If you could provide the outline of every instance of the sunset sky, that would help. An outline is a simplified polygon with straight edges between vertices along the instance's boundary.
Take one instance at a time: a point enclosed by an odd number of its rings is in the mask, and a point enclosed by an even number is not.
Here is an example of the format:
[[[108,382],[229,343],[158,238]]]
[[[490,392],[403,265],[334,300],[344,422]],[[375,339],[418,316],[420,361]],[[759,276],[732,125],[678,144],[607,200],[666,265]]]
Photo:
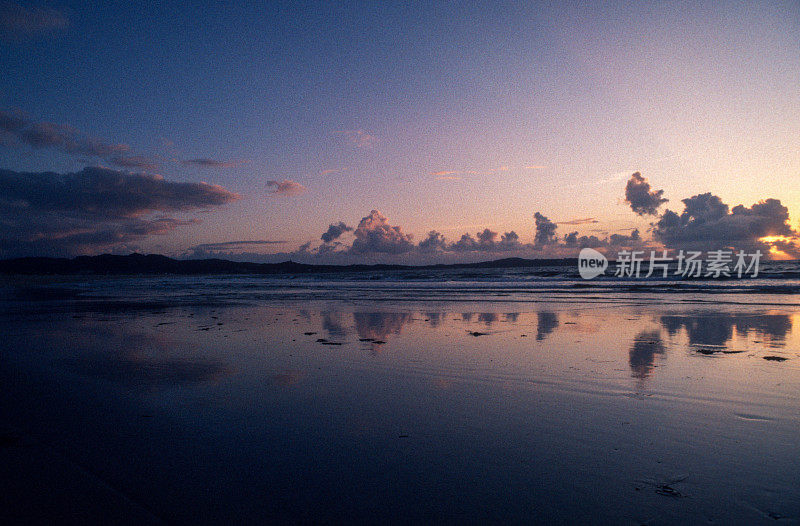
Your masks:
[[[682,214],[683,200],[709,191],[732,209],[721,221],[741,226],[741,218],[770,217],[747,231],[796,240],[800,206],[800,2],[607,2],[592,8],[583,3],[421,3],[395,7],[376,2],[342,4],[270,3],[263,5],[132,5],[126,2],[0,3],[0,223],[5,224],[0,256],[143,251],[173,255],[279,254],[260,258],[332,261],[453,261],[490,259],[506,253],[537,257],[569,252],[551,239],[537,243],[536,211],[557,225],[556,241],[572,232],[601,239],[638,231],[646,244],[690,239],[650,231],[666,209]],[[667,200],[650,213],[637,214],[625,194],[634,171]],[[474,238],[486,228],[498,234],[488,250],[451,248],[466,232]],[[434,251],[417,247],[433,229],[446,238]],[[519,239],[506,251],[499,236],[513,231]],[[106,193],[109,173],[121,184],[112,198]],[[769,197],[781,201],[758,210],[747,208]],[[323,242],[320,235],[342,222],[344,227]],[[785,224],[780,206],[789,208]]]

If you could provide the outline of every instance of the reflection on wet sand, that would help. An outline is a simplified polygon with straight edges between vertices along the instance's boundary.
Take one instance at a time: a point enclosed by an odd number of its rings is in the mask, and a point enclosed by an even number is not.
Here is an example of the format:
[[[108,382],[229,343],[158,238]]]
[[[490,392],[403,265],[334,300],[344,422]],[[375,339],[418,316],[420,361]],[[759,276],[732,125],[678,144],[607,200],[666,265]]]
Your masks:
[[[665,353],[665,348],[662,340],[660,331],[655,330],[651,331],[642,331],[634,338],[632,346],[629,352],[629,363],[633,377],[643,381],[650,375],[653,369],[656,355],[663,356]]]
[[[498,317],[496,313],[478,313],[478,321],[488,326],[497,321]]]
[[[429,522],[434,515],[455,523],[497,509],[502,522],[523,523],[544,509],[540,522],[609,523],[696,523],[712,518],[724,525],[737,513],[751,522],[774,516],[796,518],[797,399],[800,338],[793,331],[791,315],[800,320],[800,308],[760,312],[749,306],[643,305],[586,306],[582,301],[528,303],[444,302],[390,304],[363,300],[351,303],[302,302],[221,309],[202,307],[86,317],[85,310],[3,321],[1,379],[8,394],[0,400],[8,419],[49,436],[81,465],[106,476],[109,483],[178,523],[301,522],[310,520],[307,510],[325,510],[320,522],[370,522],[376,502],[400,511],[405,522]],[[780,358],[750,351],[783,344]],[[462,496],[453,507],[436,495]],[[700,357],[701,348],[720,355],[719,360]],[[46,405],[30,394],[49,390]],[[565,517],[562,511],[572,506],[584,514]]]
[[[341,321],[341,312],[324,312],[322,315],[322,327],[327,332],[329,337],[336,338],[343,338],[347,332]]]
[[[412,317],[411,313],[393,312],[353,312],[353,319],[359,339],[385,340],[390,334],[399,335],[404,324],[411,321]]]
[[[792,326],[791,319],[788,315],[778,314],[708,314],[692,313],[687,315],[665,315],[660,317],[660,321],[670,336],[675,336],[682,328],[686,330],[690,344],[695,345],[724,346],[734,337],[734,329],[738,335],[743,335],[749,337],[759,337],[769,341],[772,346],[783,346],[787,335],[791,330]]]
[[[446,317],[447,313],[441,312],[425,312],[426,320],[433,329],[440,326]]]
[[[537,330],[536,341],[542,341],[559,326],[558,316],[555,312],[545,311],[541,311],[537,313]]]

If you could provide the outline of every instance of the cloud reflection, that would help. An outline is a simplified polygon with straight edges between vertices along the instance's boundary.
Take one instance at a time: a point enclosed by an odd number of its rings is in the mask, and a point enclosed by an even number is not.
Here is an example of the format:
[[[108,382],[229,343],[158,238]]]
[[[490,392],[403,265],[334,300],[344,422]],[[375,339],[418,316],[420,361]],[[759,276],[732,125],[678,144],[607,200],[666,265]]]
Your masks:
[[[675,336],[681,329],[685,329],[690,344],[695,345],[724,346],[733,339],[735,329],[737,335],[744,335],[751,338],[758,337],[767,340],[774,346],[783,346],[787,335],[792,329],[791,319],[788,315],[778,314],[689,314],[687,315],[665,315],[660,318],[660,322],[670,336]]]
[[[656,355],[664,355],[665,351],[665,347],[661,338],[661,334],[659,330],[649,331],[641,331],[634,339],[632,347],[629,352],[629,364],[633,377],[638,379],[643,380],[649,377],[653,369]]]
[[[359,338],[365,339],[384,340],[390,335],[395,334],[400,334],[402,327],[411,320],[412,316],[410,313],[393,312],[354,312],[353,315],[355,325]]]
[[[536,341],[542,341],[559,326],[559,322],[557,313],[548,311],[541,311],[537,313],[537,330]]]

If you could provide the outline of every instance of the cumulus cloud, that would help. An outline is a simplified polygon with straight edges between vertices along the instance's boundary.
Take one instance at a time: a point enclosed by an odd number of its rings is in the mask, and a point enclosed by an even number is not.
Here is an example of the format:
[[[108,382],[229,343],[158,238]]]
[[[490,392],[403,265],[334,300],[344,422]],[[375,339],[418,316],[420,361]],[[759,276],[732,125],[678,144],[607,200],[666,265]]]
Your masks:
[[[494,232],[487,228],[481,232],[477,233],[475,238],[468,234],[463,234],[460,239],[449,247],[450,250],[463,252],[467,251],[500,252],[519,249],[522,246],[519,240],[519,236],[513,231],[505,233],[498,239],[498,233]]]
[[[243,163],[240,161],[222,161],[209,158],[197,158],[193,159],[181,160],[181,165],[191,166],[195,166],[203,168],[230,168],[237,167]]]
[[[67,28],[71,24],[68,16],[63,12],[55,9],[47,8],[26,7],[12,2],[1,2],[0,7],[0,35],[7,38],[16,38],[50,33]]]
[[[760,239],[769,236],[780,236],[788,238],[795,238],[799,235],[790,227],[788,209],[778,199],[769,199],[763,200],[749,207],[738,205],[731,209],[717,196],[710,193],[704,193],[682,200],[685,210],[680,214],[667,209],[653,226],[654,238],[668,247],[701,250],[714,250],[728,248],[769,250],[770,245]]]
[[[47,172],[18,172],[0,169],[0,255],[7,257],[18,255],[69,255],[122,246],[153,234],[163,234],[195,220],[181,220],[163,215],[169,212],[182,212],[219,206],[239,197],[220,186],[203,183],[183,183],[166,181],[159,175],[135,174],[102,168],[86,168],[78,172],[62,174]]]
[[[358,148],[369,148],[377,142],[377,138],[362,129],[357,129],[355,130],[339,130],[334,132],[334,133],[343,137]]]
[[[303,193],[307,190],[304,186],[297,182],[290,180],[284,180],[278,181],[273,180],[267,181],[267,186],[275,189],[269,195],[290,197],[299,195]]]
[[[390,225],[387,218],[377,210],[372,210],[369,215],[362,218],[354,232],[355,238],[349,251],[357,254],[372,253],[398,254],[411,251],[414,247],[411,236],[403,233],[401,227]]]
[[[130,154],[130,147],[125,144],[111,143],[107,141],[89,136],[66,124],[33,121],[25,114],[18,110],[0,110],[0,136],[5,144],[21,143],[36,149],[52,149],[66,154],[88,156],[103,159],[115,166],[150,170],[156,168],[156,162],[146,157]]]
[[[419,250],[426,253],[444,251],[448,249],[447,243],[445,237],[440,233],[434,230],[428,232],[427,237],[421,241],[418,245]]]
[[[329,243],[337,239],[346,232],[353,231],[353,228],[348,226],[343,222],[339,222],[338,224],[330,224],[328,230],[321,235],[321,239],[326,243]]]
[[[649,183],[639,172],[635,172],[631,176],[626,185],[625,192],[625,200],[630,205],[631,209],[639,215],[657,215],[657,211],[660,206],[669,200],[662,197],[664,191],[660,190],[656,191],[652,190]]]
[[[600,239],[595,236],[579,236],[577,231],[567,234],[563,240],[557,239],[555,233],[555,224],[538,212],[534,217],[539,220],[539,240],[545,240],[545,244],[524,243],[514,230],[501,234],[487,228],[475,234],[466,233],[452,243],[440,232],[432,230],[415,245],[411,235],[405,233],[400,226],[392,225],[387,218],[375,209],[359,221],[357,228],[353,229],[341,221],[330,224],[321,237],[323,243],[312,247],[312,242],[303,243],[296,251],[265,254],[246,252],[233,252],[222,246],[204,257],[216,256],[245,261],[277,262],[291,260],[313,263],[325,263],[346,264],[370,262],[416,264],[472,262],[502,257],[575,257],[580,249],[587,246],[596,247],[605,250],[646,246],[637,229],[629,235],[619,233]],[[348,231],[354,231],[354,241],[348,245],[338,240]],[[195,258],[199,254],[189,254]]]
[[[539,212],[536,212],[534,216],[535,220],[536,230],[534,244],[539,247],[551,244],[556,243],[557,239],[555,233],[558,226]]]
[[[640,236],[639,230],[635,229],[628,235],[615,233],[605,238],[599,238],[593,235],[589,236],[579,236],[577,231],[569,233],[564,236],[563,242],[565,247],[576,248],[580,249],[585,248],[609,248],[613,247],[620,248],[627,248],[638,247],[642,245],[643,241]]]

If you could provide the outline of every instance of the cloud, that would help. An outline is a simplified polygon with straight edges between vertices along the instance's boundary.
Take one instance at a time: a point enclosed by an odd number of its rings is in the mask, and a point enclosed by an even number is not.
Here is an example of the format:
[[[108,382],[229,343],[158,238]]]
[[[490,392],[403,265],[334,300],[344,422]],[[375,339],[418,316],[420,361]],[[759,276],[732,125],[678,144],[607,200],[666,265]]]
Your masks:
[[[279,262],[289,260],[312,263],[349,264],[367,262],[417,264],[475,262],[500,257],[576,257],[579,249],[587,246],[596,247],[607,251],[616,248],[645,247],[645,242],[641,239],[637,230],[628,235],[616,234],[603,238],[580,236],[575,232],[567,234],[562,241],[555,237],[556,225],[539,212],[534,217],[538,219],[539,239],[545,240],[544,244],[523,243],[515,230],[501,234],[486,228],[473,235],[466,233],[453,243],[436,230],[431,230],[419,243],[414,244],[411,235],[404,233],[401,227],[390,224],[389,220],[377,210],[373,210],[361,220],[355,230],[342,221],[331,223],[321,237],[323,243],[313,247],[309,241],[293,252],[263,253],[224,251],[224,245],[209,254],[187,254],[191,257],[225,257],[241,261]],[[347,245],[338,240],[347,231],[354,231],[354,241]]]
[[[254,254],[243,252],[243,251],[250,248],[257,248],[261,246],[270,246],[289,243],[285,240],[242,240],[240,241],[231,241],[199,244],[189,248],[183,255],[183,257],[196,258],[212,258],[225,257],[232,258],[243,255],[249,256]]]
[[[209,158],[197,158],[193,159],[188,159],[180,161],[182,165],[191,166],[195,166],[203,168],[232,168],[243,164],[243,161],[221,161]]]
[[[664,190],[652,191],[649,183],[639,172],[635,172],[631,176],[626,185],[625,192],[625,200],[630,206],[633,211],[639,215],[657,215],[657,209],[669,200],[662,197]]]
[[[111,143],[97,138],[91,137],[66,124],[33,121],[20,110],[0,110],[0,136],[5,138],[4,144],[21,143],[36,149],[52,149],[70,155],[88,156],[103,159],[115,166],[150,170],[156,168],[157,164],[151,159],[141,156],[129,154],[130,148],[127,144]]]
[[[433,175],[437,177],[449,176],[454,175],[460,173],[456,171],[445,170],[443,171],[438,171],[432,172],[432,176]]]
[[[534,216],[535,220],[536,230],[534,244],[539,247],[551,244],[556,243],[557,239],[555,233],[558,226],[539,212],[536,212]]]
[[[522,248],[518,234],[513,231],[504,234],[497,239],[498,233],[494,232],[487,228],[481,232],[477,233],[475,238],[468,234],[463,234],[460,239],[449,247],[449,250],[456,251],[472,251],[495,252],[501,252],[515,250]]]
[[[367,148],[372,146],[377,142],[377,138],[362,129],[355,130],[339,130],[334,132],[334,133],[342,136],[357,147],[360,148]]]
[[[731,248],[752,250],[756,249],[769,250],[772,242],[760,239],[770,236],[779,236],[787,239],[779,240],[784,247],[791,247],[793,239],[799,235],[790,227],[788,210],[778,199],[768,199],[760,201],[749,208],[739,204],[731,209],[717,196],[710,193],[704,193],[682,200],[685,209],[680,215],[667,209],[653,225],[654,238],[668,247],[677,249],[712,250]]]
[[[184,212],[218,206],[234,200],[239,197],[220,186],[203,183],[170,182],[157,175],[128,173],[104,168],[86,168],[78,172],[62,174],[47,172],[18,172],[0,169],[0,255],[7,257],[19,255],[70,255],[123,246],[150,235],[166,233],[180,226],[196,222],[164,216],[169,212]]]
[[[388,219],[377,210],[373,210],[366,217],[362,218],[354,232],[355,238],[349,252],[358,254],[375,253],[397,254],[411,251],[414,247],[411,235],[404,234],[399,226],[392,226],[388,223]]]
[[[428,236],[417,245],[420,251],[428,253],[436,252],[448,250],[448,246],[445,237],[440,233],[434,230],[428,232]]]
[[[47,8],[26,7],[12,2],[2,2],[0,6],[0,35],[7,38],[17,38],[50,33],[65,29],[70,25],[70,21],[64,12],[55,9]]]
[[[574,219],[566,221],[561,221],[556,224],[560,225],[571,225],[594,224],[600,222],[595,218],[589,217],[591,218],[584,218]]]
[[[285,180],[279,181],[271,180],[267,182],[267,186],[276,188],[269,195],[290,197],[299,195],[303,193],[307,190],[302,184],[289,180]]]
[[[458,176],[440,176],[435,178],[437,179],[435,180],[444,181],[458,181],[462,180],[462,178]]]
[[[353,231],[353,228],[348,226],[343,222],[339,222],[338,224],[330,224],[328,230],[321,235],[321,239],[326,243],[329,243],[337,239],[346,232]]]
[[[232,241],[200,244],[195,246],[194,248],[209,250],[234,249],[251,246],[272,245],[289,243],[285,240],[241,240],[239,241]]]
[[[601,239],[594,235],[588,236],[579,236],[577,231],[566,234],[563,241],[565,247],[576,248],[580,249],[585,248],[609,248],[613,247],[618,248],[629,248],[642,246],[643,242],[640,236],[639,229],[634,229],[630,235],[618,234],[612,234],[608,237]]]
[[[547,169],[547,166],[541,165],[528,165],[524,166],[524,169],[529,170],[543,170]]]

